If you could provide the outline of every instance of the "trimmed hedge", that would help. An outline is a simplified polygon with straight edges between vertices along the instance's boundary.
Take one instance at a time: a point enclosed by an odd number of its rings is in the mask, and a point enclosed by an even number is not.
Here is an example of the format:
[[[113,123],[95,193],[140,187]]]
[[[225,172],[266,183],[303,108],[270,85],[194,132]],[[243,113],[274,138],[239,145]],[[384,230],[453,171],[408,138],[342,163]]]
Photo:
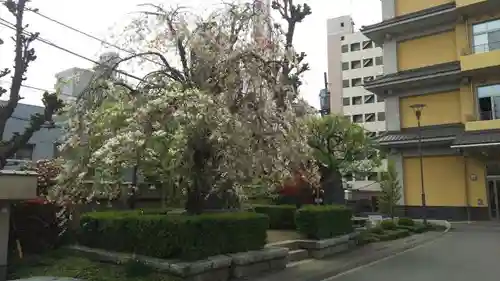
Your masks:
[[[352,211],[348,208],[344,206],[330,205],[307,205],[296,211],[295,220],[298,231],[310,239],[325,239],[353,232]]]
[[[296,229],[295,224],[295,218],[296,206],[292,205],[255,205],[254,208],[255,212],[269,216],[269,224],[270,222],[269,228],[271,229],[288,230],[292,230]]]
[[[389,220],[383,220],[385,221],[381,221],[380,224],[381,227],[386,230],[395,230],[397,229],[397,225],[393,222],[395,221]]]
[[[388,241],[406,237],[409,236],[410,236],[410,231],[403,229],[398,229],[396,230],[387,230],[384,234],[378,235],[377,236],[380,242],[381,241]]]
[[[78,236],[79,243],[86,246],[113,251],[134,253],[159,258],[178,258],[186,260],[196,260],[215,255],[262,249],[266,242],[266,231],[270,222],[266,215],[248,212],[203,214],[195,216],[182,215],[144,214],[129,212],[95,212],[83,215],[81,219],[81,229]]]
[[[397,221],[398,225],[403,226],[413,226],[415,225],[415,221],[413,219],[409,218],[399,218]]]

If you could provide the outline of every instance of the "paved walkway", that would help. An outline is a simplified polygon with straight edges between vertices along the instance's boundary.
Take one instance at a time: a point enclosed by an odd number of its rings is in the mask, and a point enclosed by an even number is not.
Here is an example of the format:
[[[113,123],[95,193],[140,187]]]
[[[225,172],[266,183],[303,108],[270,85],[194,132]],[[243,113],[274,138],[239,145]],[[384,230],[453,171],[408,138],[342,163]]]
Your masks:
[[[500,231],[479,227],[457,226],[457,231],[452,232],[435,241],[391,258],[360,269],[332,278],[328,280],[342,281],[387,280],[401,281],[444,280],[463,281],[467,280],[494,281],[500,280]]]
[[[389,281],[439,281],[443,280],[464,281],[476,280],[485,281],[500,281],[500,223],[498,226],[485,224],[457,224],[451,232],[443,235],[436,233],[427,233],[410,237],[406,239],[383,243],[376,243],[352,252],[326,260],[314,261],[298,265],[285,271],[261,277],[258,281],[276,281],[280,280],[295,281],[366,281],[380,280]],[[399,252],[403,249],[411,248],[412,243],[421,245],[404,252],[391,256],[391,252]]]

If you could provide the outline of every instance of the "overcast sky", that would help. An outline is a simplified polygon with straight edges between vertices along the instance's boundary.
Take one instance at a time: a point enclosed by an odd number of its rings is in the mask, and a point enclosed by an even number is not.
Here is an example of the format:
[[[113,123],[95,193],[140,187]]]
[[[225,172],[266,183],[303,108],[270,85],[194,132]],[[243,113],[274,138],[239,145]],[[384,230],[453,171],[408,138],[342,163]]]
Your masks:
[[[307,60],[311,66],[311,70],[304,77],[304,85],[301,89],[301,94],[310,104],[319,107],[318,93],[323,86],[323,72],[327,71],[326,46],[326,19],[345,15],[352,15],[357,29],[364,25],[368,25],[380,21],[381,15],[381,7],[380,0],[296,0],[297,3],[308,3],[312,9],[312,13],[304,22],[300,24],[295,37],[295,45],[298,51],[305,51],[308,55]],[[184,6],[194,7],[202,11],[210,10],[216,2],[220,4],[220,0],[76,0],[32,0],[31,6],[39,8],[40,12],[59,21],[100,38],[109,38],[109,29],[119,23],[130,18],[129,13],[137,10],[136,4],[147,3],[164,3],[168,5],[180,3]],[[55,74],[71,67],[90,68],[92,63],[39,42],[33,45],[39,58],[29,67],[27,85],[52,90],[55,83]],[[39,32],[41,37],[81,55],[95,59],[103,49],[101,43],[86,37],[31,13],[27,13],[25,22],[30,24],[28,31]],[[0,68],[12,67],[13,62],[13,43],[7,38],[13,35],[14,31],[0,25],[0,38],[4,39],[5,44],[0,46]],[[21,94],[25,99],[21,102],[40,105],[41,92],[24,88]],[[13,19],[3,6],[0,9],[0,18],[13,22]],[[9,85],[8,80],[5,76],[0,82],[4,87]]]

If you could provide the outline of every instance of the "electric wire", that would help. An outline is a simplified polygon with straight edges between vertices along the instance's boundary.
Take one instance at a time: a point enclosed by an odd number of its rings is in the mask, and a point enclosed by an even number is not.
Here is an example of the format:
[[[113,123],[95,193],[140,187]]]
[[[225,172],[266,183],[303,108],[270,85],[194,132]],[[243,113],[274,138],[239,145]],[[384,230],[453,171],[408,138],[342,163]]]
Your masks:
[[[48,45],[65,52],[75,56],[93,63],[97,65],[109,68],[109,65],[94,60],[63,47],[60,46],[54,43],[39,36],[36,39],[36,40]],[[141,78],[134,75],[118,69],[114,69],[113,71],[142,82],[147,84],[151,84],[151,83]],[[2,25],[15,31],[16,29],[15,25],[1,18],[0,19],[0,25]],[[27,31],[24,31],[25,35],[31,35],[33,34]]]
[[[28,11],[29,11],[43,18],[59,25],[75,32],[102,43],[103,44],[108,46],[113,47],[119,50],[127,53],[131,55],[137,55],[137,53],[131,51],[117,45],[95,36],[82,30],[69,25],[62,22],[46,15],[41,13],[37,10],[28,9]],[[161,64],[156,61],[152,60],[148,58],[143,58],[148,61],[156,64],[162,66]]]

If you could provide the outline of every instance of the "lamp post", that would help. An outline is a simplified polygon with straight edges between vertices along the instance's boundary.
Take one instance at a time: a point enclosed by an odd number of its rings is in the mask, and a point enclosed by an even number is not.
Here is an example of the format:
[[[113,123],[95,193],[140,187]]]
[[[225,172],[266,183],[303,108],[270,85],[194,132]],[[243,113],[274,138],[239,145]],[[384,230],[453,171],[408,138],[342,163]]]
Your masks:
[[[423,212],[423,220],[424,224],[427,224],[427,214],[426,197],[424,185],[423,162],[422,143],[422,139],[421,120],[422,110],[425,108],[425,104],[414,104],[410,106],[413,110],[415,114],[417,120],[418,134],[418,151],[420,163],[420,168],[421,190],[421,200]]]

